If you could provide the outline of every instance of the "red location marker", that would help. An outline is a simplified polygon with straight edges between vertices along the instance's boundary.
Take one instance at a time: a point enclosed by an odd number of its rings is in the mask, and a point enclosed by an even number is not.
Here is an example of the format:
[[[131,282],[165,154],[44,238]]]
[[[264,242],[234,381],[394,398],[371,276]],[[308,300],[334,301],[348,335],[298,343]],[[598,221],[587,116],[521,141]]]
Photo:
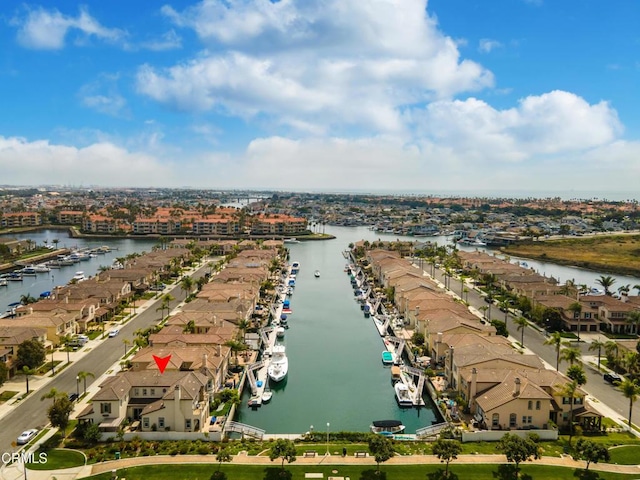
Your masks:
[[[159,357],[155,355],[153,355],[153,359],[154,359],[159,369],[161,374],[164,373],[165,370],[171,357],[171,355],[169,355],[165,357]]]

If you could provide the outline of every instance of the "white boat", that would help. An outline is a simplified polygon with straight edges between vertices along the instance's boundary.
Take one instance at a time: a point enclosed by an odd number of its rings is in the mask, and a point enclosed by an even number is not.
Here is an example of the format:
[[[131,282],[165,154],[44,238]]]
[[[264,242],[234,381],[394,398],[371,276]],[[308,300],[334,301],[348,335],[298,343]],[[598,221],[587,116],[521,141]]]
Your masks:
[[[86,278],[83,271],[77,271],[73,277],[72,276],[72,281],[79,282],[86,280]]]
[[[276,382],[282,381],[286,376],[288,372],[288,359],[285,352],[285,345],[274,345],[272,352],[272,357],[267,372],[270,379]]]
[[[292,273],[295,273],[292,271],[296,270],[299,270],[300,266],[300,263],[297,261],[293,261],[291,265]]]
[[[320,272],[321,271],[317,270],[314,272],[314,276],[317,278],[321,277],[320,276]]]
[[[34,267],[33,266],[29,266],[20,270],[20,274],[21,272],[23,276],[36,276],[37,273]]]
[[[397,382],[394,386],[395,394],[397,402],[401,406],[412,406],[413,402],[408,387],[405,383],[401,382]]]
[[[271,399],[273,394],[271,390],[267,387],[264,391],[262,395],[262,402],[264,403],[268,403]]]
[[[401,421],[395,420],[381,420],[379,421],[373,421],[370,427],[371,432],[374,433],[384,435],[391,435],[403,432],[405,428]]]
[[[1,278],[0,281],[0,286],[8,286],[8,282],[5,278]]]
[[[37,274],[38,273],[48,273],[50,272],[50,268],[45,264],[38,264],[33,267]]]
[[[282,326],[278,326],[276,329],[276,334],[277,338],[283,338],[285,335],[285,328]]]
[[[285,238],[283,241],[283,243],[288,244],[296,244],[301,242],[295,238]]]

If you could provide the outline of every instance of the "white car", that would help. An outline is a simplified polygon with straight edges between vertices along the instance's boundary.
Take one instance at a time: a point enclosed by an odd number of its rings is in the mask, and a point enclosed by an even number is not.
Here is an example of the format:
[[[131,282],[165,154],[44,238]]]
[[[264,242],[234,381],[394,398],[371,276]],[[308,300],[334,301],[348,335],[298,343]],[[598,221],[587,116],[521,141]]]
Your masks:
[[[116,329],[109,332],[108,337],[111,338],[115,337],[119,334],[119,330],[117,329]]]
[[[37,435],[38,431],[37,429],[31,429],[23,432],[18,436],[17,440],[17,444],[19,445],[23,445],[28,443]]]

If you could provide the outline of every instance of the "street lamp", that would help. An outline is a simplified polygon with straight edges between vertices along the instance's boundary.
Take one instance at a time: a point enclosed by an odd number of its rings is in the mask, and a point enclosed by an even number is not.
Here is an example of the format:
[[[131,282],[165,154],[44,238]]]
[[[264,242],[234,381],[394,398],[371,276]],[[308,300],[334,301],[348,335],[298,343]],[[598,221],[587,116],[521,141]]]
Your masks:
[[[329,446],[328,448],[329,442],[329,432],[330,424],[331,423],[327,422],[327,438],[326,451],[326,455],[329,455]]]
[[[77,374],[76,379],[76,395],[78,399],[79,397],[79,386],[80,378]]]

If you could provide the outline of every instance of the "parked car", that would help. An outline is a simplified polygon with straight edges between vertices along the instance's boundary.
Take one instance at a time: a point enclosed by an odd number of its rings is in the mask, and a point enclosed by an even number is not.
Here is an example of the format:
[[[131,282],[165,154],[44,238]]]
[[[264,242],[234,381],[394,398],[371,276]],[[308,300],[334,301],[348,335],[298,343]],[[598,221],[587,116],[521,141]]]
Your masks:
[[[19,445],[23,445],[28,443],[37,435],[38,431],[37,429],[31,429],[23,432],[17,437],[17,444]]]
[[[76,402],[74,401],[78,400],[79,396],[77,393],[70,393],[68,397],[71,402]]]
[[[615,373],[605,373],[604,376],[604,380],[614,385],[616,385],[622,382],[622,380],[623,380],[621,376]]]
[[[119,330],[117,329],[113,329],[115,330],[110,331],[108,335],[109,339],[110,338],[116,337],[119,334]]]

